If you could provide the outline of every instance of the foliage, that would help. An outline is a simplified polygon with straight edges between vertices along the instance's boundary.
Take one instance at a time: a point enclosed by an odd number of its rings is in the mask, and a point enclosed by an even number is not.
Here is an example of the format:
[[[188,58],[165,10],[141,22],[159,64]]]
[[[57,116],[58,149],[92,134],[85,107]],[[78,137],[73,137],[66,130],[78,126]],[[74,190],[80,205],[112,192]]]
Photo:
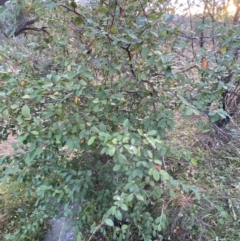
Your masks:
[[[116,1],[92,3],[91,9],[71,3],[49,0],[22,2],[20,6],[28,10],[29,17],[33,15],[40,19],[36,24],[36,28],[27,27],[28,33],[26,39],[20,37],[18,45],[5,45],[2,49],[1,57],[5,63],[1,71],[2,84],[0,88],[1,101],[0,108],[5,130],[15,129],[19,145],[14,155],[3,158],[0,163],[6,167],[2,177],[2,183],[6,182],[9,175],[14,179],[27,184],[27,195],[36,197],[35,208],[28,223],[23,220],[21,228],[12,236],[6,236],[12,240],[32,240],[39,226],[47,219],[57,215],[72,217],[78,220],[78,240],[85,239],[91,240],[99,232],[107,237],[111,235],[114,239],[123,240],[128,238],[150,240],[161,238],[168,221],[163,209],[156,208],[157,202],[174,194],[175,189],[180,189],[187,193],[193,192],[199,200],[199,194],[195,188],[169,175],[164,164],[165,157],[191,161],[188,150],[179,150],[169,145],[165,136],[174,126],[174,113],[182,113],[184,117],[208,110],[213,101],[222,104],[224,90],[235,84],[231,81],[227,82],[217,78],[224,76],[227,68],[238,75],[237,63],[232,65],[233,56],[224,52],[225,46],[229,52],[238,47],[232,43],[237,41],[236,36],[239,30],[231,27],[230,23],[216,25],[215,31],[221,34],[219,41],[213,48],[218,50],[208,56],[209,51],[203,45],[195,51],[194,44],[195,36],[191,36],[192,52],[187,56],[184,49],[188,49],[189,38],[182,37],[182,25],[172,24],[173,16],[166,19],[164,14],[169,10],[166,2],[142,0]],[[208,113],[213,122],[231,115],[221,106],[215,111]],[[214,70],[202,65],[204,56],[214,66]],[[1,11],[2,20],[9,16],[7,8]],[[72,212],[70,205],[76,203],[80,205],[77,211]],[[64,213],[58,214],[59,205],[64,205]],[[201,37],[204,31],[196,31],[196,37]],[[208,25],[203,24],[202,28],[209,32]]]
[[[8,232],[16,231],[16,229],[21,227],[21,221],[25,220],[25,224],[26,222],[26,212],[30,212],[29,213],[33,211],[32,203],[34,203],[34,197],[29,199],[30,198],[25,196],[25,188],[22,184],[15,182],[8,183],[5,185],[0,185],[0,211],[1,209],[0,218],[0,225],[1,227],[0,232],[0,236],[1,240],[4,240],[4,235]]]

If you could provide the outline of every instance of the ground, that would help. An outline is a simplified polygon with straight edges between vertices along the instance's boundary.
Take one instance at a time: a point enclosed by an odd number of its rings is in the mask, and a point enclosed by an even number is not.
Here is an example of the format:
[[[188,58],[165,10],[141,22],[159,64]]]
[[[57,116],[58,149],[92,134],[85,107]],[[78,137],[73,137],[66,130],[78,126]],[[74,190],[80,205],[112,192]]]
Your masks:
[[[11,155],[13,152],[12,145],[15,141],[15,138],[11,135],[10,135],[7,141],[5,141],[1,143],[0,144],[0,155]]]

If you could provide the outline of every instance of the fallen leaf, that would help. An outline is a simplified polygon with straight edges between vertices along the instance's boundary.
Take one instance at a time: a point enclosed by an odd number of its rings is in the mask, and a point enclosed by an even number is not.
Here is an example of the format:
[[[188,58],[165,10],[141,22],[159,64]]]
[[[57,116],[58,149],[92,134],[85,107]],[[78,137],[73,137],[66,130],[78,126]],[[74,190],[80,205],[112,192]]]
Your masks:
[[[25,80],[21,80],[20,85],[23,86],[25,85],[26,81]]]
[[[203,59],[201,64],[203,69],[206,68],[207,68],[208,63],[206,59],[205,58]]]
[[[79,102],[79,98],[76,96],[74,99],[75,104],[77,104]]]

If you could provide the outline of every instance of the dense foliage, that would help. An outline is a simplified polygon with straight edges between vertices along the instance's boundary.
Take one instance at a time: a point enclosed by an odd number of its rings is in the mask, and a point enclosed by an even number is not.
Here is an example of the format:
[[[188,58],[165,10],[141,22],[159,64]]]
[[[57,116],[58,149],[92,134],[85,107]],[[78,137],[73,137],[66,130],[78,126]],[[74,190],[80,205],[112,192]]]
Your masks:
[[[200,198],[196,188],[185,185],[183,181],[177,180],[167,172],[164,159],[170,157],[174,159],[192,161],[189,152],[169,145],[165,135],[174,128],[174,115],[180,115],[184,118],[193,114],[205,113],[216,128],[224,127],[224,131],[230,133],[229,121],[233,116],[233,111],[229,111],[226,104],[226,96],[237,92],[238,60],[239,28],[235,27],[236,22],[228,18],[212,17],[209,11],[198,17],[183,19],[167,13],[172,9],[166,1],[133,0],[99,1],[87,7],[70,2],[48,0],[46,1],[10,1],[18,14],[11,14],[7,6],[1,6],[0,13],[8,37],[6,42],[1,49],[1,60],[2,64],[0,93],[1,99],[0,105],[2,124],[2,139],[6,138],[11,129],[17,137],[18,143],[14,155],[2,158],[1,163],[5,167],[1,181],[6,182],[9,175],[15,180],[26,183],[28,195],[36,199],[34,209],[29,219],[22,219],[22,227],[14,234],[6,237],[13,240],[37,240],[36,235],[45,221],[56,215],[74,217],[77,221],[78,240],[90,240],[99,235],[125,240],[130,237],[134,240],[153,240],[162,237],[167,224],[164,202],[177,188],[187,192],[192,191],[196,197]],[[24,24],[13,27],[20,15],[24,15]],[[79,207],[73,212],[69,206],[77,203]],[[59,213],[59,205],[63,205],[64,211]],[[218,107],[211,111],[213,103]]]

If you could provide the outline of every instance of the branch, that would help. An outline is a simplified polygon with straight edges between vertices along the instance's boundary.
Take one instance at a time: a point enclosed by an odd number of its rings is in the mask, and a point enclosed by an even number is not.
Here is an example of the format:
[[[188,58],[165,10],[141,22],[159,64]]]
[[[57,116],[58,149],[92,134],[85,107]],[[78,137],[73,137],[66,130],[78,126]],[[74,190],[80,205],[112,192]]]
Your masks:
[[[129,65],[130,65],[131,72],[136,79],[136,76],[132,63],[131,64],[132,58],[131,53],[129,48],[130,48],[131,45],[130,44],[126,47],[121,46],[121,48],[125,50],[125,52],[126,50],[130,61]]]
[[[109,31],[109,35],[114,24],[116,13],[116,9],[118,4],[118,0],[116,0],[115,4],[114,13],[112,17],[111,25],[110,26]]]
[[[62,6],[60,7],[67,9],[69,11],[74,13],[80,17],[81,17],[81,18],[84,22],[85,19],[83,15],[78,12],[77,12],[75,8],[73,9],[65,5],[61,4],[58,6]],[[56,0],[52,0],[56,3],[58,2]]]
[[[27,30],[27,26],[31,25],[38,21],[38,20],[37,16],[36,18],[26,21],[25,21],[19,25],[16,29],[13,34],[15,37],[22,33],[23,31]],[[45,28],[47,27],[42,27]]]
[[[21,31],[21,33],[28,30],[37,31],[42,31],[48,34],[49,35],[50,35],[48,31],[45,29],[48,27],[37,28],[25,27],[27,28],[23,28]],[[16,36],[18,35],[13,35]]]
[[[88,241],[92,240],[97,232],[104,224],[104,222],[101,222],[95,229],[95,230],[91,235],[88,240]]]

